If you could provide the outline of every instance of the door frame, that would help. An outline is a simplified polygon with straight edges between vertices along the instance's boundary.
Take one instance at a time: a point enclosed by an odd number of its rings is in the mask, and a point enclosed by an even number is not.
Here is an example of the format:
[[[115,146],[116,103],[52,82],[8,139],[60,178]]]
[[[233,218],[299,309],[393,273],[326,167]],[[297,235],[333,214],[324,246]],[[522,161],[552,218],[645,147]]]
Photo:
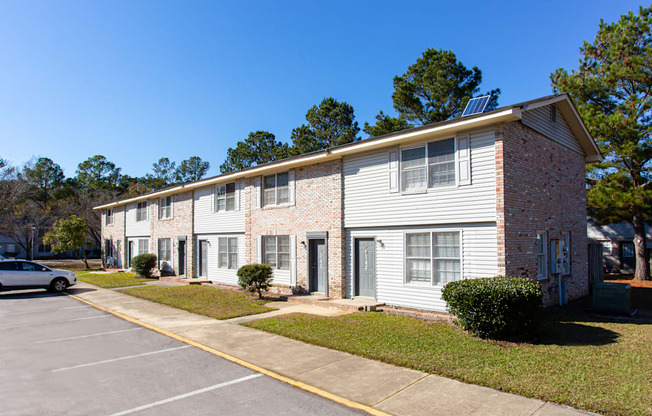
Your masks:
[[[354,298],[358,296],[367,298],[358,294],[359,292],[358,260],[358,240],[373,240],[374,244],[374,259],[375,265],[374,269],[375,273],[374,286],[374,299],[377,299],[377,255],[378,251],[376,250],[377,238],[376,236],[366,236],[362,235],[353,237],[353,245],[352,249],[353,253],[353,277],[351,297]]]
[[[197,237],[197,265],[196,276],[193,276],[193,278],[202,278],[200,277],[208,278],[208,264],[205,265],[206,270],[206,276],[202,276],[202,267],[204,263],[201,258],[202,252],[201,246],[204,241],[206,242],[206,263],[208,263],[208,249],[210,245],[210,242],[208,238],[203,238]]]
[[[326,251],[326,275],[325,277],[326,281],[326,285],[324,293],[325,298],[329,296],[329,265],[328,260],[329,254],[328,231],[322,232],[306,232],[306,240],[307,244],[306,249],[306,263],[307,279],[308,293],[317,292],[318,288],[314,288],[312,283],[313,279],[311,273],[311,266],[310,262],[311,256],[311,240],[324,240],[325,247]]]
[[[177,262],[178,274],[179,276],[183,275],[186,276],[188,267],[187,266],[187,249],[188,251],[187,236],[177,236],[177,252],[178,250],[177,257],[178,257]],[[180,250],[183,242],[183,255],[181,255]],[[183,274],[181,268],[181,262],[183,262]]]

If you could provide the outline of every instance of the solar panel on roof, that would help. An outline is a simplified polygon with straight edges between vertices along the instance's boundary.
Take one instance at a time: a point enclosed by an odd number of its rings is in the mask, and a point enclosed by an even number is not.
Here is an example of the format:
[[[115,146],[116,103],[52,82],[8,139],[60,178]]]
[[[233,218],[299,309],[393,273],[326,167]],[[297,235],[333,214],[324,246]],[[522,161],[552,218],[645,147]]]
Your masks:
[[[469,101],[465,109],[462,114],[462,117],[471,115],[476,114],[483,113],[488,104],[491,97],[490,95],[474,98]]]

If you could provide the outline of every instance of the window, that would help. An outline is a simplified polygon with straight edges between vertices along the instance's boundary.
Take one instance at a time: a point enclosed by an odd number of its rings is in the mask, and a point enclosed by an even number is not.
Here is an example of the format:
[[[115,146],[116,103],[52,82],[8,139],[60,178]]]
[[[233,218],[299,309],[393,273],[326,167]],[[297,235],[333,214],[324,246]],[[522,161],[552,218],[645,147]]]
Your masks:
[[[158,238],[158,261],[171,261],[172,257],[172,242],[170,238]],[[140,241],[146,241],[145,239]]]
[[[433,142],[428,144],[428,151],[429,187],[452,185],[456,184],[455,169],[455,144],[454,139],[449,139]]]
[[[112,209],[108,209],[106,210],[105,225],[112,225],[114,222],[114,210]]]
[[[161,197],[159,204],[159,219],[168,219],[173,217],[173,207],[172,209],[173,201],[173,197],[171,196]]]
[[[631,242],[623,242],[622,245],[622,256],[628,258],[633,258],[634,256],[634,244]]]
[[[235,182],[217,186],[216,203],[216,211],[234,211],[236,207],[235,188]]]
[[[458,230],[451,232],[438,232],[410,233],[406,234],[406,283],[416,285],[441,285],[461,279],[461,234]]]
[[[143,254],[148,253],[149,249],[149,241],[146,239],[139,239],[138,242],[138,254]]]
[[[536,235],[536,245],[537,267],[537,277],[539,280],[548,278],[547,271],[547,264],[548,260],[547,251],[547,232],[538,232]]]
[[[148,220],[148,216],[147,209],[148,205],[146,201],[144,202],[140,202],[137,204],[136,215],[136,220],[137,222],[146,221]]]
[[[9,271],[17,271],[18,269],[18,264],[17,262],[7,261],[3,261],[1,262],[0,263],[0,270]]]
[[[401,150],[401,184],[403,192],[419,191],[423,191],[429,188],[443,186],[456,185],[456,174],[455,139],[447,139],[428,143],[427,146],[423,146]]]
[[[281,270],[290,270],[290,240],[289,236],[265,236],[263,239],[263,260],[264,264],[267,264],[274,268]]]
[[[288,185],[289,181],[289,174],[286,172],[273,175],[265,176],[263,179],[263,206],[270,205],[277,205],[289,203],[289,189]]]
[[[237,237],[220,237],[218,240],[218,268],[237,269],[238,264],[237,260],[238,242]]]
[[[401,169],[402,187],[404,191],[413,191],[426,189],[427,185],[426,184],[427,168],[425,159],[426,147],[420,147],[416,148],[402,150],[402,158]]]
[[[611,255],[612,251],[612,242],[610,241],[602,241],[602,251],[603,255]]]

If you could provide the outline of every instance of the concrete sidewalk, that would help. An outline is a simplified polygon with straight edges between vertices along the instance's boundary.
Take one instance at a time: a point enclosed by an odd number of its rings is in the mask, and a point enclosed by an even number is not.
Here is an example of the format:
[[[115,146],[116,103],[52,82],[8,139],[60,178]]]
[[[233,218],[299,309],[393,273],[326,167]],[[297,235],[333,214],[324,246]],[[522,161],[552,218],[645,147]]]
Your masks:
[[[239,325],[236,320],[232,322],[217,320],[82,283],[71,289],[71,294],[109,310],[117,312],[281,375],[355,402],[368,406],[375,410],[395,415],[459,415],[508,416],[512,415],[559,416],[584,415],[589,413],[570,408],[502,392],[380,362],[308,344]]]

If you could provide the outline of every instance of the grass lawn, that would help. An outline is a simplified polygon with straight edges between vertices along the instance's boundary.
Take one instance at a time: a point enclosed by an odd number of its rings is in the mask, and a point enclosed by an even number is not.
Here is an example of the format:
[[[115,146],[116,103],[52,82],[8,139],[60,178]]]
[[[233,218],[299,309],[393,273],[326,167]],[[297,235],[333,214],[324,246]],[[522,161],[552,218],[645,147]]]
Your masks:
[[[132,286],[144,285],[146,281],[152,281],[157,279],[147,279],[138,277],[135,274],[122,272],[120,273],[112,273],[108,274],[100,273],[94,273],[81,273],[77,275],[78,280],[87,283],[104,288],[116,288]]]
[[[444,323],[432,323],[409,318],[378,313],[359,313],[334,317],[323,317],[301,314],[294,314],[250,322],[245,325],[310,343],[475,384],[496,388],[522,395],[559,403],[590,411],[612,415],[652,415],[652,324],[615,323],[593,318],[582,311],[588,305],[576,304],[566,310],[546,310],[547,319],[538,338],[530,343],[514,343],[485,341],[469,335],[455,326]]]
[[[243,316],[257,314],[276,310],[263,305],[268,301],[260,301],[247,298],[243,293],[227,290],[223,290],[205,286],[188,285],[171,287],[151,286],[121,290],[121,292],[137,297],[218,319],[228,319]]]

